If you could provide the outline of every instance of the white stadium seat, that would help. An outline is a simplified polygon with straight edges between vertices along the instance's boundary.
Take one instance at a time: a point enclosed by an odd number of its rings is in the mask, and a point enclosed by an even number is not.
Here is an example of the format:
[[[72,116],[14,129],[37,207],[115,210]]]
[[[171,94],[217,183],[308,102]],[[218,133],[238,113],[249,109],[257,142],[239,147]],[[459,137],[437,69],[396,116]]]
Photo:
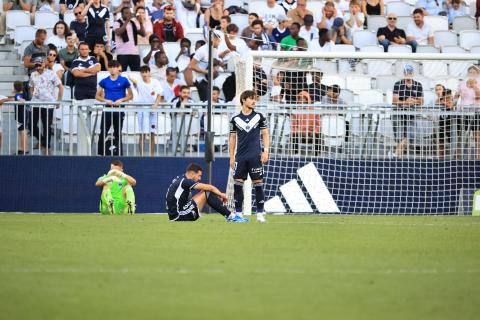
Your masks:
[[[73,11],[66,11],[64,14],[64,21],[69,27],[70,25],[70,23],[75,20],[75,16]]]
[[[390,45],[388,48],[388,52],[395,53],[411,53],[412,51],[412,49],[410,45]]]
[[[205,39],[202,28],[194,28],[192,29],[186,29],[185,32],[185,37],[189,39],[191,41],[192,45],[195,45],[196,41],[201,40],[205,40]]]
[[[430,15],[424,17],[425,24],[426,24],[430,25],[432,32],[438,31],[447,30],[449,29],[448,18],[445,16],[430,16]]]
[[[384,50],[383,46],[376,44],[378,45],[371,45],[365,46],[361,48],[360,47],[360,52],[384,52]]]
[[[373,90],[362,90],[358,92],[358,103],[365,105],[380,104],[381,104],[385,103],[384,98],[383,92],[380,91],[376,89],[371,89]]]
[[[357,48],[361,48],[365,46],[376,45],[378,44],[376,33],[366,30],[360,30],[362,31],[357,31],[353,33],[353,45]]]
[[[234,6],[243,7],[244,1],[245,0],[225,0],[224,3],[224,8],[229,8],[230,6]]]
[[[406,33],[407,28],[409,23],[413,22],[413,19],[411,15],[409,15],[403,16],[399,15],[398,14],[396,27],[400,29],[403,29]]]
[[[332,52],[354,52],[356,51],[354,46],[353,45],[343,44],[340,44],[332,46]]]
[[[17,50],[18,55],[22,58],[23,58],[24,52],[27,46],[30,45],[31,41],[32,40],[27,40],[29,41],[24,41],[20,43],[20,45],[16,48]]]
[[[476,46],[480,45],[480,31],[476,30],[467,30],[465,31],[461,31],[459,34],[459,43],[460,47],[465,48],[463,49],[469,50],[472,46]]]
[[[337,75],[332,75],[324,74],[324,76],[322,78],[322,83],[328,86],[330,86],[336,84],[340,86],[340,88],[345,88],[345,78]]]
[[[35,25],[39,28],[53,28],[55,24],[59,21],[58,13],[48,12],[44,12],[46,11],[38,12],[38,10],[35,14]]]
[[[24,42],[28,42],[29,43],[35,39],[35,34],[37,29],[33,26],[27,25],[23,26],[17,26],[14,31],[14,36],[13,36],[16,45],[20,45]]]
[[[371,78],[370,76],[362,75],[347,75],[346,78],[346,88],[353,91],[355,93],[357,93],[362,90],[368,90],[372,89],[372,83]]]
[[[427,45],[419,45],[421,46],[417,46],[416,52],[419,53],[440,53],[440,49],[433,46]]]
[[[464,49],[456,45],[452,45],[454,46],[445,46],[441,48],[442,53],[464,53],[468,52]]]
[[[180,51],[180,43],[178,42],[164,42],[163,45],[163,47],[170,63],[172,63],[178,55]]]
[[[387,76],[379,76],[375,78],[375,88],[381,91],[381,92],[385,92],[388,90],[393,90],[395,82],[399,81],[402,78],[400,77],[389,75],[385,75]]]
[[[239,32],[237,33],[241,34],[242,30],[248,26],[248,15],[246,14],[232,14],[231,16],[230,14],[231,22],[231,23],[237,25],[239,29]]]
[[[366,66],[367,72],[368,75],[374,77],[381,75],[391,75],[393,71],[393,67],[392,60],[380,59],[382,60],[375,60],[369,59],[364,62]]]
[[[449,75],[452,77],[465,77],[467,74],[467,69],[472,65],[476,63],[476,61],[450,61],[449,66]]]
[[[422,74],[426,77],[431,78],[435,78],[439,77],[448,76],[448,64],[444,61],[436,60],[433,60],[429,61],[423,61],[422,64]]]
[[[480,46],[474,46],[470,48],[470,52],[473,53],[477,54],[480,53]]]
[[[468,16],[458,16],[453,19],[452,27],[452,31],[453,30],[457,32],[465,30],[473,30],[477,29],[477,24],[475,18]]]
[[[321,131],[323,138],[324,143],[326,147],[338,147],[342,146],[345,141],[346,129],[346,125],[345,118],[341,116],[333,115],[325,115],[321,117]]]
[[[23,26],[30,25],[30,15],[28,12],[19,10],[11,10],[6,12],[2,13],[6,15],[6,25],[7,31],[11,35],[13,35],[13,30],[18,26]]]
[[[149,53],[151,46],[148,44],[139,44],[138,46],[140,58],[140,61],[141,65],[144,65],[143,58]]]
[[[413,10],[413,6],[410,5],[402,1],[396,1],[392,2],[389,2],[386,6],[386,14],[390,13],[394,13],[398,16],[410,16]]]
[[[446,46],[457,46],[458,40],[457,34],[455,32],[449,31],[436,31],[434,34],[434,43],[435,47],[440,48]]]
[[[369,15],[367,21],[367,30],[377,32],[378,29],[387,25],[387,22],[385,17],[380,15]]]
[[[307,2],[307,9],[311,11],[313,14],[314,19],[315,17],[318,12],[322,12],[324,5],[324,1],[314,0],[310,0],[308,1]]]

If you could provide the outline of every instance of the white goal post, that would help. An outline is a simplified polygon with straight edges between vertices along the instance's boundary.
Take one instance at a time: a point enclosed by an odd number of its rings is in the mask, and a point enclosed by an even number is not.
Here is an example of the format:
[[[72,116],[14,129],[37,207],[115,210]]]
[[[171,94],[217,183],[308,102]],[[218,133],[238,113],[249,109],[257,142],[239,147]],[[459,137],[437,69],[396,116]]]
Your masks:
[[[351,52],[253,51],[246,60],[236,62],[236,95],[247,89],[257,90],[260,98],[256,111],[266,114],[272,141],[269,162],[265,167],[265,210],[270,213],[345,213],[368,214],[468,214],[471,210],[471,200],[476,189],[480,165],[480,115],[475,102],[467,105],[468,97],[463,91],[474,80],[480,83],[480,54]],[[251,212],[252,197],[251,186],[245,188],[245,213]],[[233,205],[232,181],[230,176],[227,191]],[[439,85],[443,86],[444,96],[434,95]],[[479,75],[474,79],[471,72],[472,65]]]

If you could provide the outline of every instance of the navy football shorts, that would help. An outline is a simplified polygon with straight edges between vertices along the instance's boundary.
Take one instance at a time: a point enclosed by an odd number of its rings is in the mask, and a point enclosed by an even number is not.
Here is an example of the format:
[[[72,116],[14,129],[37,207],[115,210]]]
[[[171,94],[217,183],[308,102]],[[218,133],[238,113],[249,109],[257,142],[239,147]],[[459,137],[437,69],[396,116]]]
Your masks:
[[[263,166],[261,162],[261,155],[257,155],[257,156],[249,158],[240,158],[236,159],[233,177],[236,179],[246,180],[249,174],[252,180],[263,180]]]
[[[175,212],[169,212],[169,219],[175,221],[194,221],[198,220],[200,216],[198,208],[196,202],[192,200],[191,200],[186,204],[179,209],[182,209]]]

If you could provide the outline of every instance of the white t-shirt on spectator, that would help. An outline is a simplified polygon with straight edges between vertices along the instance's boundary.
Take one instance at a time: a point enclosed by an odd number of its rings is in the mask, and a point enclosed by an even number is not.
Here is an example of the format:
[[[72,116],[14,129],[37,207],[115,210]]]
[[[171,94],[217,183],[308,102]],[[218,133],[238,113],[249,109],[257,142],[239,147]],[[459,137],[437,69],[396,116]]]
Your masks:
[[[339,2],[335,1],[334,2],[335,7],[341,16],[349,12],[349,3],[348,1],[340,0]]]
[[[428,24],[424,23],[423,27],[419,28],[415,23],[409,23],[407,27],[406,37],[414,37],[418,45],[428,45],[428,38],[433,35],[433,34],[432,30]]]
[[[314,41],[309,46],[307,51],[322,52],[331,52],[334,45],[335,45],[333,41],[328,41],[330,42],[325,43],[323,47],[321,47],[318,41],[318,40]]]
[[[208,58],[209,57],[208,52],[209,51],[208,44],[205,44],[196,51],[193,57],[193,59],[197,60],[198,62],[197,67],[204,70],[207,70],[209,61]],[[206,79],[205,75],[200,73],[195,73],[198,75],[196,77],[196,81],[200,82]],[[218,49],[214,49],[213,52],[213,56],[214,58],[218,59]]]
[[[182,81],[178,79],[175,79],[173,83],[173,85],[171,85],[166,81],[162,81],[162,90],[165,103],[166,102],[171,102],[175,97],[175,93],[174,91],[177,86],[181,86],[186,84]]]
[[[152,104],[157,100],[157,96],[163,96],[163,89],[161,83],[156,79],[152,78],[149,84],[145,82],[144,83],[143,79],[138,79],[136,88],[138,93],[137,102]]]
[[[255,10],[250,12],[256,12],[262,19],[264,23],[271,23],[275,25],[278,23],[277,18],[280,15],[285,15],[285,10],[280,5],[276,4],[271,8],[267,6],[266,0],[264,3],[260,3],[255,9]]]
[[[56,35],[52,35],[47,39],[46,44],[51,44],[55,45],[58,51],[67,47],[67,44],[65,38],[61,38]]]
[[[228,62],[231,59],[236,56],[238,56],[242,59],[245,59],[249,49],[247,45],[244,40],[237,37],[234,39],[230,39],[230,42],[236,47],[236,51],[232,51],[226,55],[223,59],[224,62]],[[220,53],[225,51],[229,49],[228,48],[225,39],[224,41],[223,39],[218,48],[218,52]]]
[[[319,33],[319,29],[313,25],[308,32],[308,29],[307,31],[305,26],[303,26],[300,28],[299,35],[302,39],[303,37],[307,42],[307,43],[309,47],[312,42],[317,41],[318,43]]]
[[[315,16],[315,24],[319,24],[323,19],[323,12],[321,11],[319,12],[317,12]],[[336,17],[337,16],[332,16],[331,18],[327,19],[326,24],[326,28],[330,30],[332,27],[334,21]],[[337,15],[339,16],[337,17],[341,17],[341,15]],[[338,12],[336,13],[338,14]]]
[[[358,18],[361,22],[359,27],[359,24],[358,26],[356,21],[354,21],[352,27],[349,27],[347,24],[351,17],[350,12],[347,12],[343,18],[344,22],[344,26],[347,28],[349,28],[352,34],[356,31],[363,30],[364,20],[365,22],[365,17],[363,13],[362,12],[358,12],[357,15]]]

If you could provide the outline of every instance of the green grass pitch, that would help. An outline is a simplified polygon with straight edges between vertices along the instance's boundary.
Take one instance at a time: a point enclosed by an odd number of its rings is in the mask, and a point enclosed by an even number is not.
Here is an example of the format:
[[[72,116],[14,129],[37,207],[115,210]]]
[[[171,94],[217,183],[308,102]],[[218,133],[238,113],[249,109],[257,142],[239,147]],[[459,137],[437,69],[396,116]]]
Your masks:
[[[0,319],[10,319],[268,319],[480,319],[480,219],[472,217],[338,216],[270,216],[267,224],[250,223],[242,224],[225,223],[219,216],[205,216],[197,223],[169,223],[166,216],[150,215],[122,216],[74,215],[28,215],[0,214]]]

